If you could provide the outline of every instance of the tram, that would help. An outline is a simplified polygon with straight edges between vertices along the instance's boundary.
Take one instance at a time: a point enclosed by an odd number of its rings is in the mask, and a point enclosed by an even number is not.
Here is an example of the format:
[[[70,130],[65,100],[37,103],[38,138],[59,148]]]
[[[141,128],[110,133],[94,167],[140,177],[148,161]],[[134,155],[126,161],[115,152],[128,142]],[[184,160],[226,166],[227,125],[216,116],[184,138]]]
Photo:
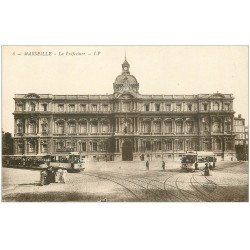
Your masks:
[[[78,152],[70,152],[70,153],[58,155],[58,154],[39,155],[26,155],[28,156],[20,155],[4,155],[2,159],[3,166],[7,167],[22,168],[39,169],[45,167],[46,165],[55,168],[63,168],[67,169],[68,172],[79,172],[85,169],[85,166],[86,158]]]
[[[84,167],[86,161],[85,156],[82,155],[78,152],[71,152],[67,154],[57,155],[59,154],[52,154],[43,156],[44,162],[45,163],[47,162],[50,167],[57,168],[63,168],[67,169],[68,172],[79,172],[85,169],[85,165]]]
[[[183,155],[181,159],[181,168],[187,171],[203,170],[207,164],[209,168],[215,168],[217,159],[216,158],[214,153],[212,152],[208,152],[198,151],[196,152],[189,152]]]

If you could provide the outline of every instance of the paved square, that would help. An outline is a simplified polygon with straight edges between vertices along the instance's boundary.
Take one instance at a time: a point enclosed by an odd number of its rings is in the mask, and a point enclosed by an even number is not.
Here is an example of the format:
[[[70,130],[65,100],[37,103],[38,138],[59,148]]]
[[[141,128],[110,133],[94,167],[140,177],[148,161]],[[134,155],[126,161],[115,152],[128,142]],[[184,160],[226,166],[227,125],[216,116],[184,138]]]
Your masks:
[[[248,162],[218,162],[218,165],[214,171],[210,171],[211,175],[207,177],[203,176],[201,171],[190,173],[183,172],[180,168],[180,163],[166,162],[166,171],[161,170],[161,162],[150,162],[150,170],[146,172],[145,162],[98,162],[94,163],[88,163],[85,170],[79,173],[68,173],[68,180],[67,184],[55,183],[45,186],[40,186],[39,182],[40,178],[40,171],[34,170],[21,169],[3,168],[2,201],[85,201],[96,202],[100,201],[117,202],[121,201],[140,202],[144,202],[148,201],[155,202],[203,202],[248,201]]]

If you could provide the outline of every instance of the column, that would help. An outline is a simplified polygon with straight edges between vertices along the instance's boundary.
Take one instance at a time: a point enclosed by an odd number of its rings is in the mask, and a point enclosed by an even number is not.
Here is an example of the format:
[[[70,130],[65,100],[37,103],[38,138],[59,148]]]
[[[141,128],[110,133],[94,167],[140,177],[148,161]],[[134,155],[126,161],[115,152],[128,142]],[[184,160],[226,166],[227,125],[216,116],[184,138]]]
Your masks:
[[[26,156],[27,152],[27,141],[28,140],[24,139],[24,153]]]
[[[175,123],[175,119],[172,119],[172,133],[175,133],[176,132]]]
[[[161,134],[165,134],[165,130],[163,118],[161,120]]]
[[[140,121],[138,116],[137,119],[137,132],[140,132]]]
[[[175,157],[174,152],[175,154],[175,139],[172,139],[172,143],[173,157],[173,161]]]
[[[41,144],[40,137],[37,141],[38,147],[37,154],[40,154],[41,152]]]

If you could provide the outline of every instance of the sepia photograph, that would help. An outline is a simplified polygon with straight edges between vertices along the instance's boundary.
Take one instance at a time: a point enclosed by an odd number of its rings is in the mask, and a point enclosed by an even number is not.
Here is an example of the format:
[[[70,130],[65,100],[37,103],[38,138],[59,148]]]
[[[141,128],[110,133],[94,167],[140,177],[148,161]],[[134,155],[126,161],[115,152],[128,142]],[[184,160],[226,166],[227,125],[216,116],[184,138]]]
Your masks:
[[[245,202],[249,202],[248,143],[248,46],[90,46],[9,46],[2,46],[2,202]]]

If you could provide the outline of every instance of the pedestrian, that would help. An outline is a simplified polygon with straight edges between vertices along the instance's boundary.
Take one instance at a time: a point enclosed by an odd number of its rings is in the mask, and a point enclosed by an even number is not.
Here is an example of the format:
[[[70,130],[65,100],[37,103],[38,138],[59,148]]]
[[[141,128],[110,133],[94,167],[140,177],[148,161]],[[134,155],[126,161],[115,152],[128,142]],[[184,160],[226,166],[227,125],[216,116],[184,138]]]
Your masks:
[[[209,169],[207,162],[204,170],[204,176],[209,176],[210,175],[209,170]]]
[[[165,161],[162,161],[162,166],[164,172],[165,170]]]
[[[55,181],[55,172],[52,167],[48,167],[47,169],[47,173],[48,177],[47,178],[48,180],[48,184],[56,182]]]
[[[40,173],[40,184],[41,186],[46,185],[48,184],[47,179],[47,171],[46,170],[42,170]]]
[[[62,183],[66,183],[67,181],[67,170],[64,168],[62,171]]]
[[[55,181],[56,183],[60,183],[62,179],[62,169],[59,165],[59,168],[56,172],[55,177]]]
[[[215,159],[213,159],[213,170],[215,167]]]
[[[146,164],[146,170],[149,170],[149,161],[147,159]]]
[[[195,170],[198,170],[198,163],[199,162],[195,161]]]

